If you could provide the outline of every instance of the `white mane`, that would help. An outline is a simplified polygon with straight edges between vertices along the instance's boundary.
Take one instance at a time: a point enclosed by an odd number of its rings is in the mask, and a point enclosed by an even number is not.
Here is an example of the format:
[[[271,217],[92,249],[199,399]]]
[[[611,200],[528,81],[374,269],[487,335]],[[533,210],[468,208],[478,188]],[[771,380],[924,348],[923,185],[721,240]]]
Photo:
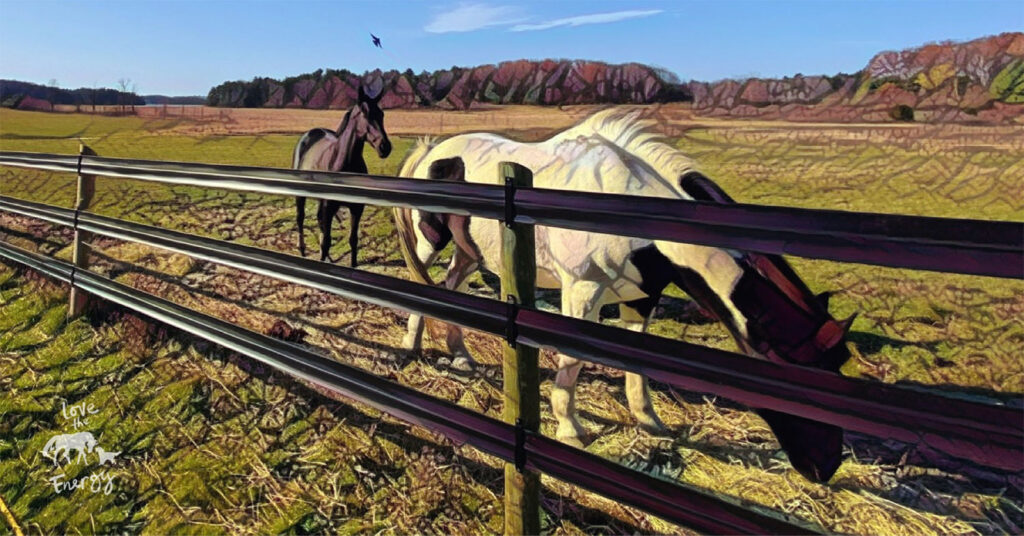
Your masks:
[[[662,176],[670,180],[675,179],[696,167],[696,163],[679,150],[664,142],[662,137],[651,128],[656,124],[654,120],[642,118],[645,110],[625,107],[616,107],[603,110],[593,114],[574,126],[552,137],[544,143],[552,143],[582,137],[598,136],[642,160]],[[400,176],[413,176],[412,172],[429,150],[440,142],[435,138],[424,136],[417,139],[400,167]]]
[[[651,129],[657,123],[650,119],[643,119],[644,110],[617,107],[600,111],[588,117],[575,126],[553,137],[552,139],[569,139],[581,136],[597,135],[620,147],[648,164],[664,178],[672,180],[687,172],[695,169],[696,163],[674,147],[663,142],[661,136]]]
[[[464,161],[466,182],[494,183],[498,181],[495,164],[503,160],[516,162],[533,170],[535,187],[691,199],[678,183],[680,176],[695,168],[694,162],[677,149],[661,141],[660,136],[651,129],[653,121],[641,118],[642,109],[620,107],[607,109],[594,114],[572,127],[544,141],[536,143],[521,143],[492,133],[467,133],[436,141],[425,138],[417,141],[401,166],[399,176],[426,178],[430,161],[458,157]]]

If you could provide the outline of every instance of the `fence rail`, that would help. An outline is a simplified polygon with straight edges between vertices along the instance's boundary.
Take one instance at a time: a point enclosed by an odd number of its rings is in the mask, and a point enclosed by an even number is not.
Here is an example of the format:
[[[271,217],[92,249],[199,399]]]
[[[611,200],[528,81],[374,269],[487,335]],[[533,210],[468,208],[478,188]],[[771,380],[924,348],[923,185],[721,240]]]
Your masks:
[[[0,256],[167,324],[253,358],[291,375],[363,403],[408,422],[441,434],[457,443],[467,444],[508,462],[515,461],[517,448],[522,449],[528,467],[609,497],[619,502],[651,512],[670,521],[713,534],[816,534],[816,530],[795,519],[788,519],[775,512],[760,513],[752,506],[733,503],[695,489],[670,483],[624,467],[581,450],[572,448],[544,436],[528,433],[521,445],[517,445],[515,427],[449,402],[432,397],[351,366],[319,356],[297,345],[255,333],[91,273],[76,270],[71,263],[38,255],[0,242]]]
[[[550,348],[594,362],[639,373],[675,387],[714,394],[746,404],[805,417],[882,438],[923,445],[985,465],[1008,470],[1023,470],[1024,429],[1019,426],[1022,411],[1018,408],[946,396],[938,392],[845,377],[821,370],[750,359],[743,355],[522,307],[515,318],[516,330],[522,340],[539,347]],[[506,304],[490,299],[284,254],[88,213],[77,214],[78,228],[96,234],[149,245],[349,298],[413,312],[503,337],[507,330]],[[0,210],[70,226],[75,224],[75,211],[0,196]]]
[[[514,196],[515,222],[569,228],[585,231],[691,243],[769,253],[895,267],[1024,279],[1024,222],[988,221],[737,204],[723,205],[717,203],[545,189],[519,189]],[[0,165],[14,166],[271,194],[313,197],[378,205],[407,207],[495,219],[504,219],[505,189],[495,184],[457,183],[381,176],[250,167],[0,151]]]
[[[395,307],[497,335],[505,335],[511,322],[521,344],[550,348],[591,361],[645,374],[665,383],[878,436],[922,445],[988,466],[1011,471],[1024,471],[1024,429],[1020,426],[1022,398],[1005,403],[943,395],[935,391],[858,380],[815,369],[755,360],[741,355],[539,311],[381,275],[74,210],[0,197],[0,210],[70,226],[79,231],[138,242],[387,307]],[[503,219],[510,207],[516,223],[560,226],[576,229],[857,262],[1024,279],[1024,224],[708,203],[522,188],[509,199],[501,186],[262,168],[24,153],[0,152],[1,165],[275,194],[307,196]],[[301,349],[278,341],[262,350],[247,331],[128,288],[61,261],[43,258],[0,243],[0,254],[83,289],[272,364],[315,383],[327,382],[336,390],[509,461],[524,460],[526,469],[541,471],[669,519],[709,532],[803,532],[808,527],[754,512],[715,497],[649,477],[512,426],[462,409],[447,411],[444,402],[413,391],[334,362],[305,362]],[[439,412],[429,418],[402,404],[411,401]],[[201,331],[198,319],[217,329]],[[376,404],[365,399],[381,394]]]

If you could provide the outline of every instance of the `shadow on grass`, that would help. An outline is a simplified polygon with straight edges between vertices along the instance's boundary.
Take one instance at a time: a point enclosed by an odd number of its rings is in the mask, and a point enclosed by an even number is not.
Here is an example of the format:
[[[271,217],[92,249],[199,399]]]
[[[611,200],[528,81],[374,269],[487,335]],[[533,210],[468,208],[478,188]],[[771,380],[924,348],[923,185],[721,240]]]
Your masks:
[[[309,402],[310,413],[319,406],[323,406],[330,414],[337,416],[347,424],[369,432],[370,436],[379,435],[387,437],[408,452],[420,452],[426,449],[441,453],[463,466],[474,481],[490,489],[501,488],[504,476],[503,468],[491,466],[459,455],[454,446],[413,435],[409,430],[412,426],[391,421],[382,417],[375,417],[338,397],[334,398],[289,376],[266,368],[262,379],[306,398]],[[614,532],[634,534],[641,532],[640,528],[628,522],[613,518],[604,512],[581,504],[575,500],[549,489],[543,489],[542,506],[548,514],[548,522],[558,524],[563,512],[555,512],[555,505],[572,511],[574,515],[573,522],[579,523],[584,527],[602,525],[614,528]],[[377,474],[387,474],[397,480],[404,472],[404,468],[383,465],[368,459],[359,461],[363,468]],[[289,467],[276,467],[272,468],[276,477],[283,480],[302,479],[304,474],[291,471]],[[223,363],[230,362],[230,352],[223,351],[207,358]],[[195,341],[192,337],[183,334],[175,335],[185,344]]]
[[[935,353],[939,346],[940,342],[931,342],[927,343],[917,342],[912,342],[893,338],[883,335],[860,331],[850,331],[847,336],[847,341],[854,343],[862,354],[873,354],[881,352],[886,347],[890,347],[894,349],[900,349],[910,347],[915,347],[924,349],[931,353]]]
[[[179,278],[119,260],[102,253],[93,251],[92,256],[109,264],[108,278],[113,279],[119,276],[130,273],[141,274],[158,280],[162,282],[178,286],[187,292],[218,300],[225,303],[233,305],[248,311],[261,313],[285,319],[297,325],[306,325],[328,333],[345,341],[384,351],[397,357],[405,356],[408,352],[401,348],[374,341],[369,341],[346,333],[344,329],[348,324],[341,326],[330,326],[306,319],[291,313],[284,313],[257,306],[243,299],[228,298],[216,292],[206,289],[186,286],[182,284]]]

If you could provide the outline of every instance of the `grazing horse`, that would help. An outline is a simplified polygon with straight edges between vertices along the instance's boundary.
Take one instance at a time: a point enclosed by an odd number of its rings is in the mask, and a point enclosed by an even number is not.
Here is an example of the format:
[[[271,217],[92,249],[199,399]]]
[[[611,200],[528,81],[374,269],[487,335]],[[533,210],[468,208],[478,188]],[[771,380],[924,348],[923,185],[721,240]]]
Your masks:
[[[44,446],[41,452],[44,456],[52,459],[54,466],[58,466],[58,458],[63,455],[65,463],[72,463],[69,454],[73,452],[77,453],[74,463],[87,462],[87,454],[92,452],[98,442],[90,432],[80,432],[72,434],[64,434],[53,436]]]
[[[391,151],[391,144],[383,125],[384,114],[378,105],[381,95],[374,98],[368,97],[360,86],[357,104],[347,112],[336,132],[321,128],[310,130],[303,135],[294,150],[293,169],[340,172],[366,173],[368,169],[363,157],[364,143],[368,141],[381,159],[387,158]],[[328,255],[331,242],[331,224],[341,206],[348,207],[351,217],[349,243],[351,250],[351,267],[357,266],[359,224],[364,208],[363,204],[320,199],[317,216],[318,225],[321,233],[321,261],[330,260]],[[301,256],[305,257],[304,226],[306,197],[297,197],[296,221],[299,232],[299,247]]]
[[[691,244],[608,235],[536,225],[537,287],[561,289],[561,310],[566,315],[598,322],[602,305],[619,303],[620,316],[629,330],[644,331],[664,288],[674,282],[725,325],[742,351],[750,356],[836,370],[850,357],[844,340],[852,319],[837,322],[827,311],[826,295],[815,297],[781,257]],[[732,202],[715,184],[695,170],[693,162],[673,148],[660,142],[635,115],[612,110],[598,113],[574,127],[541,143],[520,143],[492,134],[464,134],[433,144],[423,139],[411,152],[401,167],[400,176],[440,180],[498,183],[498,162],[511,161],[533,170],[534,187],[718,202]],[[462,289],[469,274],[481,267],[497,272],[501,255],[500,221],[399,208],[394,211],[403,253],[414,280],[432,285],[426,269],[450,240],[457,245],[444,282],[448,289]],[[769,410],[758,410],[789,455],[793,467],[812,480],[827,481],[842,462],[842,429]],[[585,432],[575,416],[574,389],[582,361],[561,354],[550,403],[558,423],[557,438],[581,446]],[[631,412],[644,428],[655,431],[665,430],[652,405],[645,376],[626,372],[626,392]],[[473,362],[457,326],[449,326],[447,341],[456,366],[470,368]],[[418,350],[424,328],[421,316],[411,315],[404,346]]]

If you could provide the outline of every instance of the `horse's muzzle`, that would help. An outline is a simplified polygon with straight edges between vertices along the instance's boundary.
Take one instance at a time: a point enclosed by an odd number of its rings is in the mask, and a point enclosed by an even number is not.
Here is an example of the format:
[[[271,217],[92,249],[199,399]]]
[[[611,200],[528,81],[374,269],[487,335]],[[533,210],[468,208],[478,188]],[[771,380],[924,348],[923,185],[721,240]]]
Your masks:
[[[381,143],[377,145],[376,149],[379,157],[383,159],[387,158],[390,154],[392,146],[389,139],[385,138]]]

